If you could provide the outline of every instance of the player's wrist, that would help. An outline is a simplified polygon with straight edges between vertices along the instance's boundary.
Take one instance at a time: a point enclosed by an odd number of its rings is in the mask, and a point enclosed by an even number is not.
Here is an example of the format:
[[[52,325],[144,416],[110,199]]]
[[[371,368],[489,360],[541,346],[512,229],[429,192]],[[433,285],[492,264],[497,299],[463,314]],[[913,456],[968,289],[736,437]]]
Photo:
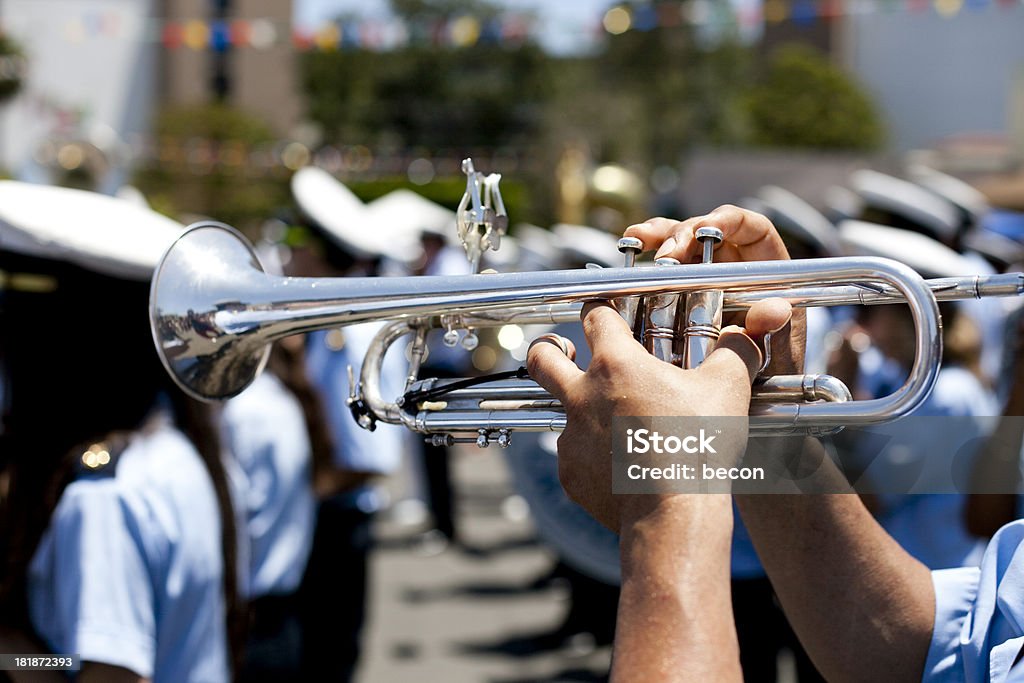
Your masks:
[[[673,536],[673,543],[686,543],[689,538],[707,540],[716,536],[729,537],[732,531],[732,520],[731,497],[726,494],[692,494],[648,495],[637,494],[624,496],[620,506],[620,532],[622,543],[627,545],[635,541],[663,536]]]

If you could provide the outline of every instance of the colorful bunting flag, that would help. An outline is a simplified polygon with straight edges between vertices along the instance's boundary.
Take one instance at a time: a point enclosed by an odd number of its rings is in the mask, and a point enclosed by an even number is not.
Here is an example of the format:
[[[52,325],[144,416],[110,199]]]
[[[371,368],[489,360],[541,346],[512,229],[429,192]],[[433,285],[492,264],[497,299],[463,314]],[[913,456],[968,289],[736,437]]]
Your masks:
[[[398,18],[367,17],[328,23],[312,31],[291,28],[289,23],[262,18],[229,20],[150,20],[141,27],[141,35],[127,36],[124,16],[116,11],[86,11],[65,21],[60,32],[67,42],[80,43],[95,39],[141,39],[158,41],[168,49],[212,50],[247,49],[264,50],[290,42],[295,49],[329,51],[342,49],[391,50],[415,44],[466,48],[478,44],[515,46],[537,34],[531,15],[511,13],[484,21],[468,13],[430,24],[406,24]],[[759,37],[762,25],[788,22],[803,25],[863,14],[903,12],[918,14],[933,12],[950,20],[965,10],[977,13],[996,7],[1011,9],[1024,4],[1024,0],[765,0],[718,2],[711,0],[647,0],[613,5],[587,25],[587,37],[595,41],[628,31],[649,31],[658,28],[673,28],[688,24],[695,27],[738,26],[741,35]],[[579,32],[584,30],[582,23],[564,30]]]

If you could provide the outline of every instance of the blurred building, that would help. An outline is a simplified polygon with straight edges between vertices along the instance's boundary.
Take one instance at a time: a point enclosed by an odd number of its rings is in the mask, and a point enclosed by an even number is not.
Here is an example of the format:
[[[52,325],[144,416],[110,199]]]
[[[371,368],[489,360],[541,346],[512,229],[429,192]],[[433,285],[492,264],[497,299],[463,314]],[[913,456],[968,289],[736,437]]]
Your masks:
[[[228,47],[222,51],[212,49],[196,51],[182,48],[164,51],[161,68],[161,99],[163,103],[173,105],[203,104],[221,98],[228,103],[263,120],[280,136],[288,135],[299,121],[303,109],[300,99],[295,51],[291,41],[292,5],[291,0],[161,0],[162,15],[169,21],[184,25],[193,20],[207,21],[222,20],[228,23],[257,20],[264,26],[268,26],[278,35],[271,45],[257,49],[249,46],[234,48]]]
[[[222,97],[229,103],[264,120],[282,137],[292,132],[301,115],[293,44],[291,38],[292,2],[281,0],[14,0],[0,1],[0,25],[22,46],[27,58],[27,72],[19,95],[0,107],[0,169],[15,177],[29,181],[66,183],[68,173],[89,177],[74,184],[112,193],[127,179],[131,159],[129,144],[147,139],[155,110],[162,105],[202,104]],[[202,48],[167,45],[166,32],[171,25],[207,31],[214,21],[230,27],[240,19],[255,20],[272,35],[261,47],[216,48],[212,39]],[[71,142],[82,142],[79,152],[62,153]]]
[[[1024,153],[1024,30],[1024,4],[991,0],[943,0],[885,4],[881,2],[845,3],[836,16],[823,16],[826,4],[821,2],[819,14],[810,4],[797,1],[769,2],[760,3],[764,13],[757,48],[760,55],[769,55],[779,46],[794,42],[813,46],[857,77],[877,103],[889,134],[889,147],[897,151],[931,147],[951,136],[976,136],[985,145],[997,138],[1016,146],[1019,153]],[[782,11],[771,21],[770,13]]]
[[[27,59],[27,74],[19,94],[0,109],[0,164],[9,174],[28,180],[47,181],[64,171],[88,170],[95,178],[97,188],[113,192],[123,179],[125,140],[148,129],[155,89],[154,77],[159,43],[145,39],[154,3],[149,0],[4,0],[0,5],[0,24],[24,49]],[[96,154],[69,153],[60,158],[60,141],[84,140]]]
[[[825,208],[825,200],[829,187],[845,185],[852,171],[865,167],[888,169],[891,162],[885,155],[839,152],[821,152],[804,150],[727,150],[705,149],[692,155],[680,179],[680,201],[689,216],[706,213],[725,203],[747,203],[744,198],[756,196],[762,186],[772,184],[783,187],[821,209]]]
[[[898,151],[933,146],[947,136],[970,134],[1010,136],[1021,123],[1013,120],[1014,100],[1023,96],[1024,79],[1024,4],[976,1],[963,3],[941,3],[950,15],[945,17],[927,3],[919,10],[878,11],[845,15],[839,46],[844,64],[863,82],[878,103],[889,132],[890,146]]]

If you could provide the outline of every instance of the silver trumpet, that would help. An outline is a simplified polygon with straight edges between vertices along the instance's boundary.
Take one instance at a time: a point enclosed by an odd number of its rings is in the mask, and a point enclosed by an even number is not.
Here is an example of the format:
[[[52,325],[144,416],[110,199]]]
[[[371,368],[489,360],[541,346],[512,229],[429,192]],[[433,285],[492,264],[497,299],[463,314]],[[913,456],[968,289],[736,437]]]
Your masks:
[[[763,377],[755,384],[750,423],[752,433],[828,433],[849,425],[875,424],[896,419],[917,407],[929,393],[938,375],[942,341],[937,301],[988,296],[1016,296],[1024,292],[1024,273],[925,280],[909,267],[889,259],[864,257],[737,263],[711,263],[714,229],[698,237],[706,239],[704,264],[680,265],[665,261],[654,267],[631,267],[640,246],[627,238],[619,242],[628,267],[439,277],[357,278],[297,278],[266,275],[252,246],[236,230],[220,224],[200,223],[187,230],[166,252],[152,280],[150,314],[155,345],[166,369],[185,393],[204,401],[229,398],[245,389],[264,368],[271,342],[290,335],[370,321],[386,321],[368,351],[358,382],[353,382],[350,404],[361,425],[372,429],[376,421],[404,425],[439,444],[466,442],[508,444],[512,431],[563,430],[567,418],[560,404],[523,373],[487,381],[418,378],[429,329],[467,329],[508,324],[556,323],[577,320],[582,302],[611,299],[650,351],[667,361],[694,368],[713,347],[723,311],[743,310],[764,298],[784,298],[797,307],[905,302],[914,318],[916,357],[905,384],[888,396],[855,402],[842,382],[825,374]],[[405,395],[385,398],[380,389],[381,364],[388,347],[407,335],[412,335]]]

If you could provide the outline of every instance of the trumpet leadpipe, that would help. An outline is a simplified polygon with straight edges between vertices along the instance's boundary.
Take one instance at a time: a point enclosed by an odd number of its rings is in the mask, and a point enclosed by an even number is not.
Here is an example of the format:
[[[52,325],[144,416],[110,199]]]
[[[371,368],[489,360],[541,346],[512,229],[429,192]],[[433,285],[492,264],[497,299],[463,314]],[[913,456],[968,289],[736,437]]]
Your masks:
[[[743,311],[758,301],[775,296],[785,299],[796,307],[803,308],[825,306],[896,304],[906,302],[902,294],[897,288],[885,284],[866,283],[855,285],[793,288],[782,293],[762,292],[728,292],[725,299],[725,311]],[[1024,272],[990,275],[982,275],[929,279],[924,281],[938,302],[976,299],[990,297],[1009,297],[1024,294]]]
[[[759,291],[730,291],[724,293],[723,310],[727,312],[743,312],[758,301],[770,298],[782,298],[797,308],[826,307],[852,305],[880,305],[906,303],[899,289],[886,285],[869,283],[861,285],[838,285]],[[977,275],[923,280],[939,302],[997,297],[1012,297],[1024,294],[1024,273],[1007,273],[995,275]],[[510,324],[531,325],[555,325],[579,321],[582,303],[566,303],[503,309],[499,311],[481,311],[465,315],[464,319],[475,326],[482,327]]]

